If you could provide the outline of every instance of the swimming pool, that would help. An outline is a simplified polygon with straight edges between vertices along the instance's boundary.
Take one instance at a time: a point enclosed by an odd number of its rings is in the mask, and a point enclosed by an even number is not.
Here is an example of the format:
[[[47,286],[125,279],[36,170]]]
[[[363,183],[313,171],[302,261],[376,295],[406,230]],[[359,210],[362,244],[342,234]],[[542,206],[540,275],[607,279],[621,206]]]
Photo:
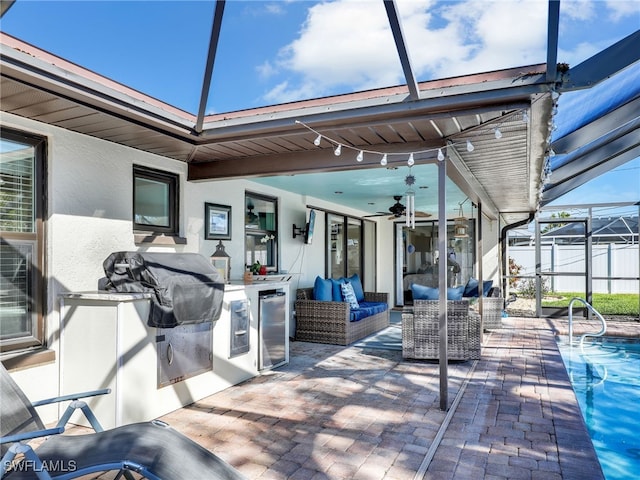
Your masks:
[[[586,338],[582,348],[576,345],[574,336],[574,347],[568,346],[568,336],[557,340],[560,351],[579,403],[586,424],[605,476],[607,480],[635,479],[640,471],[640,400],[640,340],[605,337],[596,339]]]

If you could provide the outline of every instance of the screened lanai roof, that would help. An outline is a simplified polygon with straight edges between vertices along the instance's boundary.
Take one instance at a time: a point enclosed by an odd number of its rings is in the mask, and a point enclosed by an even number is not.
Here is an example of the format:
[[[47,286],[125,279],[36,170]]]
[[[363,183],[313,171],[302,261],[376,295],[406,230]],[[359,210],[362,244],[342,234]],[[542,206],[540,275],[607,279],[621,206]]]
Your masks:
[[[35,3],[17,0],[2,18],[2,110],[189,163],[190,180],[247,178],[373,213],[386,210],[395,195],[404,193],[410,153],[416,162],[410,171],[418,181],[417,209],[433,212],[437,208],[436,162],[441,149],[450,160],[447,198],[454,207],[468,198],[483,205],[484,214],[510,223],[525,218],[539,206],[554,109],[555,92],[572,73],[555,69],[559,51],[564,54],[562,38],[569,38],[574,19],[570,1],[564,11],[556,1],[541,9],[540,2],[341,2],[104,2],[45,2],[39,6],[52,8],[47,16],[40,10],[22,30],[12,20]],[[288,20],[295,16],[294,37],[284,38],[292,26],[268,21],[262,8],[285,9]],[[253,88],[262,81],[257,72],[267,73],[277,69],[278,81],[258,95]],[[113,18],[127,26],[106,39],[93,32],[101,23],[114,32]],[[627,44],[608,51],[608,57],[634,63]],[[161,88],[174,84],[190,102],[172,101]],[[615,32],[615,41],[635,32],[633,21]],[[66,4],[70,26],[53,16]],[[280,47],[266,54],[271,39],[280,39]],[[195,53],[199,70],[184,64]],[[245,60],[263,68],[251,70],[242,65]],[[337,143],[344,147],[340,158],[333,154]],[[158,24],[156,31],[145,27],[149,19]],[[383,153],[390,155],[386,168],[380,164]],[[603,46],[611,44],[611,37],[599,40]],[[102,43],[108,47],[104,55],[97,48]],[[630,39],[637,53],[637,35]],[[135,12],[126,10],[133,5],[143,10]],[[133,52],[133,65],[124,61]],[[359,80],[346,79],[345,70]],[[76,29],[86,36],[73,38]]]

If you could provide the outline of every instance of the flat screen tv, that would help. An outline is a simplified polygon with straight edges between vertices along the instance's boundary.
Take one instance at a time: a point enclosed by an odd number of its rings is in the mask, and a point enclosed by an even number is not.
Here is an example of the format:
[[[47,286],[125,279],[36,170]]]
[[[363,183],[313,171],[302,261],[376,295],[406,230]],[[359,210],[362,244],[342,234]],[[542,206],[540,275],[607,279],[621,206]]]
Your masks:
[[[311,209],[309,215],[309,219],[306,226],[305,233],[305,242],[306,244],[310,244],[312,243],[315,225],[315,217],[316,215],[315,210]]]

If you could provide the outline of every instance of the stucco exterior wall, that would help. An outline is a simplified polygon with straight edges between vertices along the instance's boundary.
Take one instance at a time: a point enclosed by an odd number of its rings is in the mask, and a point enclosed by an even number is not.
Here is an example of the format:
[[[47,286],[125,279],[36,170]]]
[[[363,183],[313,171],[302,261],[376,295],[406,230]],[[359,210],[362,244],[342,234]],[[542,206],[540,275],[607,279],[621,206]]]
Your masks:
[[[244,193],[249,191],[278,197],[279,260],[280,268],[294,274],[290,286],[292,302],[297,287],[312,285],[316,275],[324,275],[324,215],[317,215],[314,243],[306,246],[301,237],[292,238],[292,225],[303,226],[306,221],[306,204],[359,216],[363,213],[334,204],[272,188],[247,180],[187,182],[187,165],[180,162],[2,112],[2,128],[11,128],[47,138],[47,199],[46,248],[47,300],[46,330],[48,347],[56,351],[56,362],[15,372],[13,377],[33,400],[59,395],[59,298],[61,293],[96,290],[99,279],[103,276],[102,263],[112,251],[127,250],[194,252],[210,257],[218,241],[204,240],[204,202],[210,202],[232,206],[232,241],[223,241],[227,253],[231,256],[231,279],[241,280],[244,270]],[[134,163],[180,175],[180,235],[187,239],[184,245],[135,244],[132,226],[132,184]],[[41,411],[46,421],[55,421],[57,408],[49,408]]]

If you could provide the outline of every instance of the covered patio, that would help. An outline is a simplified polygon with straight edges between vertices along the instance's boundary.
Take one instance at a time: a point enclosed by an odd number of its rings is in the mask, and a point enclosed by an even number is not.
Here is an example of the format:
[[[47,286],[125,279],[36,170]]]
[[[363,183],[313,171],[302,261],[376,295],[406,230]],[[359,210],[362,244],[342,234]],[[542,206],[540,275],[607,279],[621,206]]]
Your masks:
[[[403,361],[399,351],[292,342],[292,362],[288,365],[163,416],[163,420],[230,463],[249,479],[283,478],[308,479],[460,479],[479,478],[566,479],[604,479],[554,338],[554,333],[566,334],[566,321],[514,317],[505,319],[503,327],[485,335],[482,360],[450,364],[449,394],[453,400],[449,412],[441,411],[438,402],[438,364],[433,362]],[[640,336],[640,326],[610,324],[610,333]],[[576,325],[576,334],[595,329],[586,321]]]

